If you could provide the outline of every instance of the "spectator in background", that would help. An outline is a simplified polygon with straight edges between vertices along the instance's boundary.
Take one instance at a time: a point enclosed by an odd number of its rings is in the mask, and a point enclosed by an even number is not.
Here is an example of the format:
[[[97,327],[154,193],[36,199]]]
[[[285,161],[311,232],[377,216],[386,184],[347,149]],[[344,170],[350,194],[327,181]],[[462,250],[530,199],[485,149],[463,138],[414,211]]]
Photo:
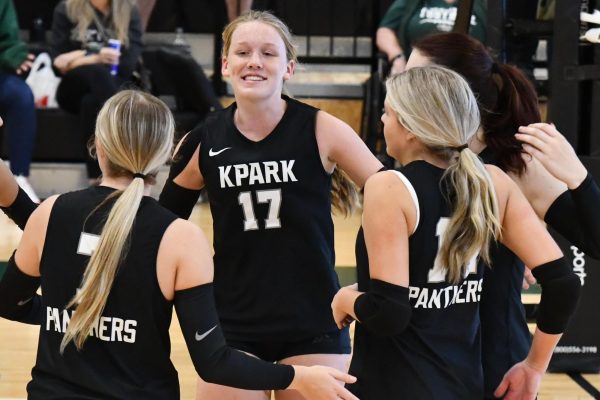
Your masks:
[[[51,49],[54,57],[54,65],[64,77],[57,91],[57,100],[61,108],[70,113],[77,114],[81,117],[82,145],[86,147],[94,133],[96,116],[105,101],[119,90],[122,85],[130,80],[142,51],[142,27],[139,13],[134,0],[63,0],[56,6],[53,17]],[[100,175],[98,163],[89,155],[86,160],[88,177],[93,183]],[[121,51],[108,47],[108,39],[118,39],[121,43]],[[116,76],[111,74],[111,65],[118,65]]]
[[[18,183],[35,203],[40,201],[28,180],[36,131],[36,117],[32,92],[21,76],[27,73],[31,67],[34,56],[28,52],[26,44],[19,39],[19,27],[12,0],[0,0],[0,112],[5,120],[4,133],[8,136],[10,168]]]
[[[225,0],[226,8],[227,6],[227,11],[228,21],[231,22],[240,15],[246,13],[251,9],[253,0]]]
[[[395,0],[384,16],[376,35],[376,43],[379,50],[385,53],[390,64],[390,74],[396,74],[404,71],[407,59],[410,55],[412,43],[432,33],[439,32],[448,32],[452,30],[456,17],[459,0]],[[471,20],[470,34],[481,41],[485,40],[487,9],[487,4],[485,0],[475,0]]]

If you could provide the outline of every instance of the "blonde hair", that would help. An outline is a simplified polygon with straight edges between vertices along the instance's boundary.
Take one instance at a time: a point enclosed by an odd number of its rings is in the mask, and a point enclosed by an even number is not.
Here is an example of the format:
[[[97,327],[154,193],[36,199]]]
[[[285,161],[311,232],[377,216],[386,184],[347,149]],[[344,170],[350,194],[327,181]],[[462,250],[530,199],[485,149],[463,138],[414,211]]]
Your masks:
[[[102,203],[97,209],[109,199],[117,198],[111,209],[100,236],[99,244],[90,259],[83,275],[81,288],[70,301],[67,307],[78,306],[71,319],[60,346],[61,353],[72,339],[77,348],[81,349],[89,334],[104,310],[119,265],[126,255],[131,231],[140,204],[143,197],[145,179],[136,174],[153,177],[169,158],[174,138],[174,119],[168,107],[160,100],[149,94],[132,90],[125,90],[116,94],[105,103],[98,115],[95,134],[108,162],[108,176],[134,176],[126,190],[116,192]]]
[[[128,32],[132,10],[136,3],[134,0],[109,0],[111,10],[110,12],[112,23],[112,28],[117,39],[126,47],[129,43]],[[95,11],[89,0],[67,0],[66,3],[67,16],[76,26],[77,37],[80,42],[85,42],[86,38],[86,32],[94,20]]]
[[[395,113],[400,123],[434,154],[450,163],[442,181],[447,183],[451,191],[450,196],[454,210],[439,250],[440,261],[448,270],[448,281],[458,283],[464,276],[466,266],[470,259],[479,253],[480,257],[489,264],[489,247],[492,240],[499,237],[501,228],[498,206],[493,183],[485,167],[476,154],[464,146],[468,144],[479,128],[480,118],[477,102],[467,82],[457,73],[439,66],[429,66],[411,69],[391,78],[386,82],[388,103]]]
[[[291,61],[298,62],[296,45],[294,45],[291,32],[288,26],[280,19],[268,11],[262,11],[252,10],[241,15],[229,23],[224,29],[222,35],[223,44],[222,55],[224,58],[228,54],[231,44],[232,36],[235,30],[242,24],[250,22],[259,22],[270,26],[276,30],[283,41],[286,51],[286,57],[288,62]]]

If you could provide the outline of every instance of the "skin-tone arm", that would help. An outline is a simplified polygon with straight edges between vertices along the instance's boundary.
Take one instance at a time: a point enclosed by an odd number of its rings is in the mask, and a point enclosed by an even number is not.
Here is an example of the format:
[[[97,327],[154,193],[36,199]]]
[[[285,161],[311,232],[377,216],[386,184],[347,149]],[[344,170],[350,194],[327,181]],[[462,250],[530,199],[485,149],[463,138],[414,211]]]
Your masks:
[[[392,29],[384,27],[379,27],[376,33],[376,42],[378,49],[386,54],[389,62],[396,56],[404,53],[404,52],[400,45],[395,32]],[[397,74],[403,72],[406,66],[406,56],[397,58],[392,63],[390,74]]]
[[[570,189],[576,189],[583,181],[587,175],[587,171],[577,156],[573,148],[563,135],[559,132],[553,124],[540,123],[536,123],[528,126],[519,127],[519,132],[515,135],[517,139],[523,142],[523,147],[527,153],[540,162],[549,173],[555,178],[562,182]]]
[[[365,240],[369,257],[369,265],[370,277],[399,286],[408,287],[409,283],[409,256],[408,239],[416,223],[416,209],[413,201],[406,187],[398,177],[394,176],[394,172],[389,171],[373,175],[367,182],[365,188],[363,212],[363,225]],[[356,299],[363,293],[358,291],[355,284],[341,289],[334,298],[332,304],[333,315],[338,327],[345,326],[351,319],[357,319],[353,309]]]
[[[501,242],[517,255],[526,265],[535,267],[560,258],[564,255],[540,221],[528,201],[513,181],[497,167],[487,166],[495,186],[500,208],[503,228]],[[503,394],[505,399],[535,399],[540,381],[548,365],[554,349],[562,334],[548,334],[537,329],[527,358],[510,369],[494,394],[500,398]]]
[[[17,196],[18,190],[18,186],[11,172],[4,162],[5,161],[0,160],[0,188],[3,188],[0,191],[0,207],[8,207],[13,203]]]
[[[63,74],[79,66],[97,64],[118,64],[120,55],[121,55],[120,51],[107,47],[103,47],[99,53],[86,55],[84,50],[76,50],[66,53],[61,54],[54,59],[54,66]]]
[[[349,125],[337,118],[323,111],[319,111],[317,115],[316,130],[316,136],[320,154],[325,170],[331,173],[337,164],[350,178],[356,185],[362,188],[369,177],[383,167],[381,163],[370,151],[355,131]]]

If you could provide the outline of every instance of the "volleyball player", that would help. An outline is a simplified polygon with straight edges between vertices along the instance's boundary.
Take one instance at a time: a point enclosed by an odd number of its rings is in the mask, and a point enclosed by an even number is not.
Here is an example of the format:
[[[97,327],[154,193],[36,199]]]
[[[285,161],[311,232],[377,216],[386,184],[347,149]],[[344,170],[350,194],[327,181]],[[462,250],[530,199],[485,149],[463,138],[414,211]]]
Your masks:
[[[333,368],[274,365],[227,347],[214,306],[212,283],[213,270],[209,246],[201,230],[189,222],[179,219],[148,196],[156,174],[170,156],[174,130],[173,116],[165,104],[151,95],[134,91],[123,91],[108,100],[100,111],[97,122],[95,146],[103,176],[100,185],[50,198],[43,202],[29,218],[21,241],[0,282],[0,316],[18,321],[39,323],[40,308],[42,316],[37,357],[27,389],[29,399],[63,399],[70,398],[179,399],[178,377],[170,359],[169,328],[174,305],[195,369],[206,381],[251,389],[294,389],[311,399],[356,399],[339,382],[352,382],[352,377]],[[35,293],[41,283],[43,299]]]
[[[468,35],[456,33],[444,33],[430,36],[417,42],[406,68],[435,64],[446,66],[464,76],[477,96],[481,115],[481,127],[470,143],[470,148],[486,162],[498,166],[516,182],[538,215],[575,245],[591,256],[600,257],[600,206],[600,190],[579,160],[569,143],[553,128],[546,124],[541,124],[537,94],[526,76],[516,67],[495,62],[481,43]],[[483,292],[480,309],[485,387],[486,398],[494,398],[494,391],[510,367],[527,356],[531,340],[521,299],[521,290],[525,265],[517,256],[502,244],[491,248],[492,268],[484,269]],[[518,139],[537,144],[537,147],[522,147]]]
[[[234,104],[210,117],[184,139],[160,199],[161,203],[182,217],[188,217],[198,197],[198,190],[203,187],[207,190],[213,219],[216,303],[225,336],[230,345],[265,360],[281,363],[324,364],[346,371],[349,358],[350,344],[348,331],[337,329],[330,312],[330,303],[339,286],[334,267],[333,227],[331,216],[331,197],[336,201],[348,199],[349,184],[332,178],[337,168],[342,168],[359,187],[382,166],[351,128],[337,118],[283,95],[283,83],[293,75],[296,65],[296,54],[288,27],[270,13],[252,11],[235,20],[224,29],[222,67],[223,75],[229,78],[236,100]],[[198,398],[247,399],[266,399],[269,394],[242,392],[199,382]],[[290,391],[276,393],[277,398],[288,400],[302,398]]]
[[[335,297],[332,306],[337,325],[343,328],[350,319],[357,319],[354,352],[350,370],[359,380],[349,388],[363,400],[402,398],[435,399],[473,399],[484,397],[479,328],[478,305],[481,294],[484,267],[476,258],[490,262],[490,247],[497,239],[516,253],[532,269],[542,288],[542,295],[533,345],[526,359],[516,364],[505,376],[494,395],[508,399],[534,399],[539,383],[557,343],[577,302],[580,286],[578,279],[514,182],[497,167],[485,166],[467,146],[481,123],[477,102],[466,81],[459,74],[441,67],[413,67],[388,81],[383,124],[388,153],[404,166],[399,170],[379,173],[369,179],[366,186],[363,219],[364,238],[361,234],[357,241],[358,286],[343,287]]]

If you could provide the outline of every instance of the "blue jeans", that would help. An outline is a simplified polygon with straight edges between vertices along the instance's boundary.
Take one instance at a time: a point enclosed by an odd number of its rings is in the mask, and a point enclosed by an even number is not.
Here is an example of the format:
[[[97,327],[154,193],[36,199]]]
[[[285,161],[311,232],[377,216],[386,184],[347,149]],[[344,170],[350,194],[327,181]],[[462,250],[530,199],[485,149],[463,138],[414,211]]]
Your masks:
[[[33,96],[29,87],[22,78],[12,74],[0,72],[0,115],[4,122],[3,130],[8,139],[10,167],[14,175],[20,175],[29,176],[29,169],[31,161],[36,131],[36,116]]]

